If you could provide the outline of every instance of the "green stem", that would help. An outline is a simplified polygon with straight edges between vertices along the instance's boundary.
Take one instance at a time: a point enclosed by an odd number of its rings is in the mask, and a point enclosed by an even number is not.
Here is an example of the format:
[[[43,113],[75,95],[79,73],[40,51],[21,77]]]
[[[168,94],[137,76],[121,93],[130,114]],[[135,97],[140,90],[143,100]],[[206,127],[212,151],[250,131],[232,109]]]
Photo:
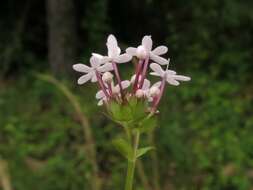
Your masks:
[[[133,158],[133,160],[129,160],[128,163],[127,175],[125,187],[125,190],[132,190],[133,188],[133,182],[135,170],[136,160],[138,147],[139,145],[140,132],[138,131],[137,131],[134,138],[133,149],[134,153]]]

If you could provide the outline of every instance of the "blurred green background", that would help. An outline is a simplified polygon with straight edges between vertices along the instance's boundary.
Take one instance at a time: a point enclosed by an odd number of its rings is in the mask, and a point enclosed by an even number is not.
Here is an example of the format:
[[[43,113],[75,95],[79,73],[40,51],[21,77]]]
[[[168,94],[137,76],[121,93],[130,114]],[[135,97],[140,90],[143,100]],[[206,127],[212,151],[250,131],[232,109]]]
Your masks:
[[[153,143],[156,147],[156,151],[146,155],[139,164],[136,174],[135,190],[253,190],[253,184],[253,51],[253,1],[223,0],[187,0],[130,0],[126,1],[112,0],[23,0],[1,1],[0,12],[0,190],[120,190],[124,185],[126,163],[111,145],[111,139],[120,133],[119,127],[104,116],[101,109],[97,107],[95,98],[96,86],[92,84],[78,86],[76,82],[78,75],[71,69],[71,65],[80,62],[87,63],[91,52],[104,53],[106,37],[111,33],[117,37],[122,48],[138,45],[144,35],[152,35],[155,46],[162,44],[169,47],[168,55],[171,59],[171,68],[192,78],[191,82],[183,84],[179,87],[168,86],[160,107],[159,127],[154,133]],[[120,71],[125,77],[129,77],[133,65],[125,64]],[[144,144],[150,144],[150,137],[144,137]]]

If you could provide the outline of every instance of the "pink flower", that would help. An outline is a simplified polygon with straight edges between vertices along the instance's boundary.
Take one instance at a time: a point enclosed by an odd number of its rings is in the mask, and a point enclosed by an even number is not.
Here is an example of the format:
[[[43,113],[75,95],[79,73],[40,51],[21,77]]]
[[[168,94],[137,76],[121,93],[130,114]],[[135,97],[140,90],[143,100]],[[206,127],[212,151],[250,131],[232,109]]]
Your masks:
[[[117,40],[114,35],[112,35],[112,34],[108,36],[106,46],[107,44],[108,54],[107,56],[102,56],[98,54],[94,53],[93,54],[93,55],[97,55],[102,57],[102,61],[105,62],[123,63],[130,61],[132,58],[132,56],[126,53],[120,55],[121,51],[120,47],[118,45]]]
[[[161,66],[156,63],[151,63],[150,66],[150,68],[154,71],[150,73],[150,75],[159,76],[162,78],[165,78],[166,82],[167,82],[172,85],[177,86],[180,84],[178,81],[189,81],[192,79],[189,77],[181,75],[177,75],[175,71],[169,70],[168,69],[164,70],[163,70]]]
[[[142,40],[142,44],[137,47],[138,48],[131,47],[127,48],[126,51],[129,55],[138,57],[138,58],[143,60],[148,58],[162,65],[164,65],[168,64],[168,61],[164,58],[160,57],[160,55],[167,53],[168,49],[166,46],[159,46],[153,50],[152,51],[152,46],[153,42],[152,41],[151,36],[144,36]]]
[[[76,71],[83,73],[86,73],[78,79],[78,84],[83,84],[91,80],[91,82],[97,82],[97,77],[96,72],[102,73],[107,72],[113,70],[112,64],[111,63],[107,63],[103,64],[102,61],[102,57],[98,56],[92,56],[90,59],[90,61],[91,67],[88,66],[84,64],[79,63],[74,65],[73,64],[73,69]]]

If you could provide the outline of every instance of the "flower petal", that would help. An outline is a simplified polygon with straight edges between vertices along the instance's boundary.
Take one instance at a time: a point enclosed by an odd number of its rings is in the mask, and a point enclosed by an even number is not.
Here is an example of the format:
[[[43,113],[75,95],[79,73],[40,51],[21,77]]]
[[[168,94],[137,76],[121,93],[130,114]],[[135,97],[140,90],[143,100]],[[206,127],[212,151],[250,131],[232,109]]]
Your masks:
[[[148,79],[144,79],[144,84],[143,82],[142,90],[148,90],[150,86],[150,81]]]
[[[166,53],[167,53],[168,49],[166,46],[159,46],[152,51],[155,55],[162,55]]]
[[[170,84],[176,86],[178,86],[180,83],[174,79],[169,77],[169,79],[168,77],[166,81]]]
[[[126,53],[132,56],[135,56],[136,54],[137,48],[131,47],[130,47],[126,49]]]
[[[157,75],[158,76],[163,76],[165,72],[164,71],[160,65],[156,63],[152,63],[151,62],[150,67]]]
[[[92,76],[91,75],[89,72],[88,74],[81,76],[78,80],[78,84],[80,85],[85,83],[90,80]]]
[[[97,53],[92,53],[92,57],[93,56],[101,60],[101,58],[102,60],[104,56],[101,55]]]
[[[185,81],[190,81],[191,79],[191,78],[186,76],[180,75],[175,75],[172,77],[176,80]]]
[[[101,60],[102,63],[111,62],[112,60],[113,59],[107,56],[104,56]]]
[[[136,74],[135,74],[131,77],[130,82],[133,83],[135,82]]]
[[[114,70],[113,69],[112,63],[105,63],[105,64],[97,68],[98,71],[101,72],[106,72]]]
[[[142,40],[142,45],[148,50],[146,51],[151,51],[152,47],[152,41],[151,36],[146,36],[148,35],[144,36]]]
[[[161,85],[161,81],[159,81],[155,83],[151,86],[154,87],[160,87]]]
[[[166,59],[154,54],[155,53],[150,52],[150,58],[154,61],[160,64],[161,65],[165,65],[169,64],[169,61]]]
[[[105,100],[102,99],[100,100],[99,100],[97,105],[100,106],[104,105],[103,104],[103,101]]]
[[[124,63],[130,61],[132,58],[132,56],[128,54],[124,53],[126,54],[119,55],[118,57],[114,58],[114,61],[117,63]]]
[[[104,97],[105,97],[105,95],[103,91],[101,90],[97,92],[96,95],[96,99],[100,99]]]
[[[117,40],[114,35],[113,36],[112,34],[108,36],[106,46],[107,44],[108,52],[108,56],[112,58],[113,58],[117,57],[120,53],[121,51],[119,47],[118,46]]]
[[[176,72],[172,70],[166,70],[165,72],[169,75],[176,75]]]
[[[101,64],[101,59],[96,56],[92,56],[90,59],[90,61],[92,68],[96,68],[100,66]]]
[[[79,63],[74,65],[73,64],[73,68],[75,71],[87,73],[90,72],[91,68],[86,65]]]
[[[121,82],[122,88],[124,89],[129,87],[130,85],[130,81],[126,80],[125,80]]]
[[[92,83],[97,82],[97,76],[94,74],[93,73],[91,80],[91,82],[94,82]]]
[[[150,75],[155,76],[160,76],[158,73],[154,72],[150,72]]]

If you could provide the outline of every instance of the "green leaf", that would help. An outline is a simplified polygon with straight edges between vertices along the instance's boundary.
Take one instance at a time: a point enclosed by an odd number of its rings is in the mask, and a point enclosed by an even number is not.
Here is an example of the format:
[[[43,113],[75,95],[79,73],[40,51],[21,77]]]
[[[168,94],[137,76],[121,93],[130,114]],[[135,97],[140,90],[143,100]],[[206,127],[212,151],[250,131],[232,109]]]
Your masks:
[[[147,116],[146,109],[147,105],[146,107],[146,102],[133,97],[129,101],[129,105],[131,110],[132,118],[132,123],[136,123],[143,119]]]
[[[148,117],[150,118],[146,118],[142,120],[139,124],[139,128],[140,132],[143,132],[141,133],[152,131],[157,125],[157,121],[156,117]]]
[[[155,148],[153,147],[143,147],[145,148],[141,148],[137,150],[137,153],[136,158],[140,157],[147,153],[149,151]]]
[[[118,139],[113,140],[113,144],[118,152],[124,157],[128,160],[131,161],[133,160],[133,150],[131,146],[126,140],[121,138],[116,138]]]
[[[120,122],[125,121],[123,122],[128,122],[132,120],[131,108],[127,105],[122,105],[116,102],[111,102],[109,105],[109,111],[111,114],[111,116],[115,121]]]

